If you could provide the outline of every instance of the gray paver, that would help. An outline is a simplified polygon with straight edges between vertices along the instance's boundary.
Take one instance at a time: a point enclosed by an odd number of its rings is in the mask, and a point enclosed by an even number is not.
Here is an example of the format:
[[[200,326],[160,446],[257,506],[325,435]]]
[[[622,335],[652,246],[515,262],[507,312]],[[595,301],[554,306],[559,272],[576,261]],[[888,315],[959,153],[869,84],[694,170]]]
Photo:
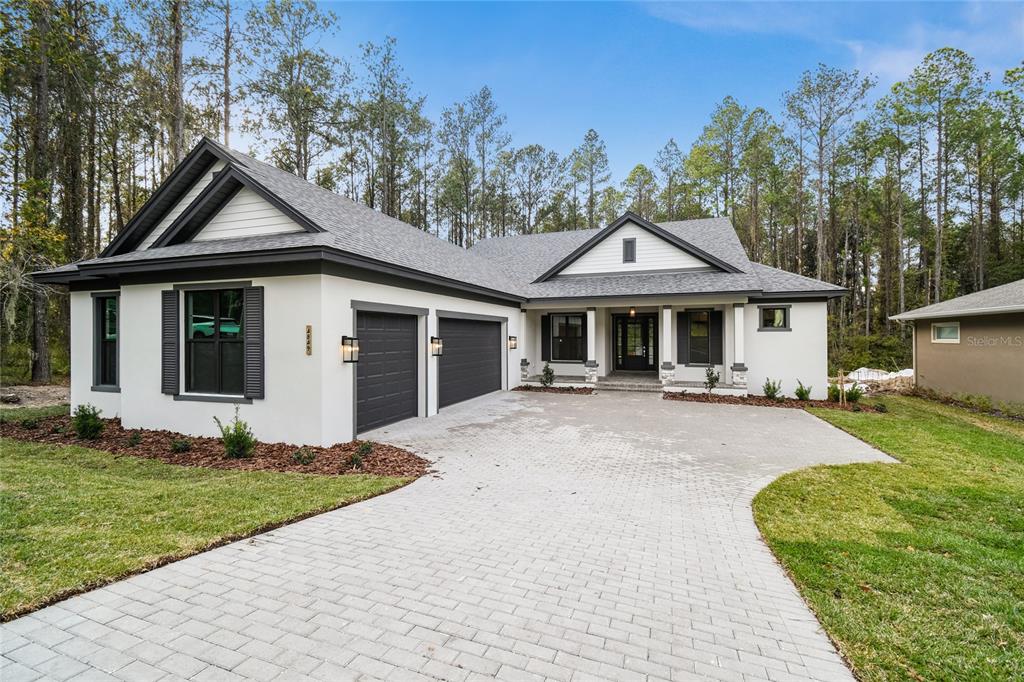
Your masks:
[[[363,436],[405,446],[432,460],[437,473],[393,493],[197,555],[0,625],[0,668],[6,678],[63,677],[141,679],[348,679],[553,680],[853,679],[761,539],[749,507],[755,492],[784,472],[818,463],[887,460],[884,455],[801,411],[671,402],[649,393],[578,396],[498,393],[448,408],[428,420],[410,420]]]

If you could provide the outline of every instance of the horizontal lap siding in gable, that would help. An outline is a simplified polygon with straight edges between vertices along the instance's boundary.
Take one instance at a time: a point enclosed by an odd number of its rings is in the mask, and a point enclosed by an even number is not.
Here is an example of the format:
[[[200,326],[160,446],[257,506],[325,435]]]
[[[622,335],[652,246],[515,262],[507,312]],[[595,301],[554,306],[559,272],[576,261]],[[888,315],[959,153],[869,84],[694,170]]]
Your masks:
[[[203,241],[294,232],[302,232],[303,228],[277,208],[247,187],[243,187],[221,210],[217,212],[193,239],[193,241]]]
[[[565,275],[639,271],[700,269],[707,268],[708,264],[659,237],[631,223],[627,223],[615,231],[560,272]],[[635,259],[631,262],[623,262],[623,239],[635,239]]]
[[[224,161],[216,161],[210,169],[175,205],[144,238],[136,250],[143,250],[149,248],[187,207],[193,202],[207,185],[212,181],[214,174],[225,167]]]

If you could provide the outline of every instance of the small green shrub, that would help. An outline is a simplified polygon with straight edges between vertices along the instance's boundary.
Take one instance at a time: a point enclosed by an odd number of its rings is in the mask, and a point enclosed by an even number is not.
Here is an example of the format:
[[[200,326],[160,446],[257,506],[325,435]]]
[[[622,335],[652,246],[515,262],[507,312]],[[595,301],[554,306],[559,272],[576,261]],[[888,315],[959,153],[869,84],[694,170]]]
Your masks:
[[[51,434],[59,434],[64,433],[66,429],[65,425],[61,424],[53,424],[50,430]]]
[[[854,383],[850,388],[846,390],[846,401],[852,403],[857,403],[864,394],[863,389],[858,384]]]
[[[82,404],[76,407],[72,421],[72,425],[77,436],[82,439],[96,439],[104,429],[104,421],[100,418],[101,410],[95,406],[90,404]]]
[[[127,438],[126,443],[129,447],[136,447],[142,443],[142,434],[138,431],[132,431]]]
[[[827,391],[827,400],[833,402],[839,402],[841,397],[841,391],[840,387],[836,384],[829,384]]]
[[[811,386],[804,386],[800,380],[798,380],[798,385],[794,392],[797,399],[801,401],[809,401],[813,387]]]
[[[883,402],[879,402],[875,404],[875,410],[881,413],[885,413],[889,412],[887,404]]]
[[[767,377],[762,387],[763,395],[767,398],[773,400],[779,400],[781,396],[781,385],[779,381],[773,381]]]
[[[545,363],[540,379],[542,386],[549,387],[553,385],[555,378],[555,371],[551,368],[549,363]]]
[[[38,419],[29,417],[22,419],[19,423],[22,428],[30,430],[34,430],[38,428],[39,424]]]
[[[955,399],[971,409],[983,412],[991,412],[993,409],[993,401],[988,396],[971,394],[957,394]]]
[[[720,381],[720,374],[711,367],[706,368],[705,376],[704,387],[709,394],[716,388]]]
[[[312,463],[316,458],[316,452],[308,448],[302,447],[295,451],[292,456],[293,461],[301,465],[307,465]]]
[[[221,432],[226,457],[234,459],[250,457],[257,443],[255,437],[247,423],[239,418],[239,409],[236,405],[234,418],[228,425],[224,425],[216,416],[214,420]]]
[[[370,441],[362,441],[354,452],[350,455],[350,465],[355,469],[362,469],[364,458],[372,454],[374,443]]]
[[[861,406],[857,402],[853,402],[851,408],[853,412],[861,412],[862,410]]]
[[[190,451],[192,444],[190,439],[186,438],[176,438],[171,441],[170,446],[171,452],[178,454]]]

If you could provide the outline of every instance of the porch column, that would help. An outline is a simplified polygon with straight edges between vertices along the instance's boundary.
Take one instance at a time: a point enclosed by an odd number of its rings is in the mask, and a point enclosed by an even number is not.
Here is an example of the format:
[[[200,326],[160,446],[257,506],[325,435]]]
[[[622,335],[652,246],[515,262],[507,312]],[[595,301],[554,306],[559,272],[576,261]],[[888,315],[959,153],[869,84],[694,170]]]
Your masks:
[[[530,365],[529,354],[533,351],[534,331],[533,329],[528,328],[528,321],[527,310],[524,308],[520,310],[520,322],[518,330],[518,350],[516,354],[520,358],[519,362],[520,366],[520,380],[525,381],[530,377],[529,369]]]
[[[674,347],[672,331],[672,321],[673,313],[671,305],[663,305],[662,310],[660,351],[661,361],[660,376],[663,384],[667,383],[673,380],[675,375],[675,364],[673,360]]]
[[[586,313],[587,350],[585,366],[585,376],[587,382],[597,382],[598,366],[596,358],[596,343],[597,339],[596,318],[596,307],[588,307]]]
[[[745,316],[745,307],[743,303],[733,303],[734,320],[733,329],[733,341],[734,349],[732,371],[734,385],[745,388],[747,383],[747,368],[745,364],[744,346],[745,332],[744,324]]]

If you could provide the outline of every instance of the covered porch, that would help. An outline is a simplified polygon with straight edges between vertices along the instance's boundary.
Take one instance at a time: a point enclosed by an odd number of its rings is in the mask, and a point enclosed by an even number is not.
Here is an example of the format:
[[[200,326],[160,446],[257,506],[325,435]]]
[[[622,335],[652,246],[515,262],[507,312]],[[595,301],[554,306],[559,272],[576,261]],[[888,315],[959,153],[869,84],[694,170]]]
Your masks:
[[[701,390],[709,367],[718,373],[721,392],[746,394],[747,372],[744,352],[746,297],[735,296],[731,298],[678,297],[653,300],[633,299],[527,304],[522,310],[521,380],[528,383],[538,382],[545,366],[550,365],[560,385],[598,385],[603,388],[629,390]]]

